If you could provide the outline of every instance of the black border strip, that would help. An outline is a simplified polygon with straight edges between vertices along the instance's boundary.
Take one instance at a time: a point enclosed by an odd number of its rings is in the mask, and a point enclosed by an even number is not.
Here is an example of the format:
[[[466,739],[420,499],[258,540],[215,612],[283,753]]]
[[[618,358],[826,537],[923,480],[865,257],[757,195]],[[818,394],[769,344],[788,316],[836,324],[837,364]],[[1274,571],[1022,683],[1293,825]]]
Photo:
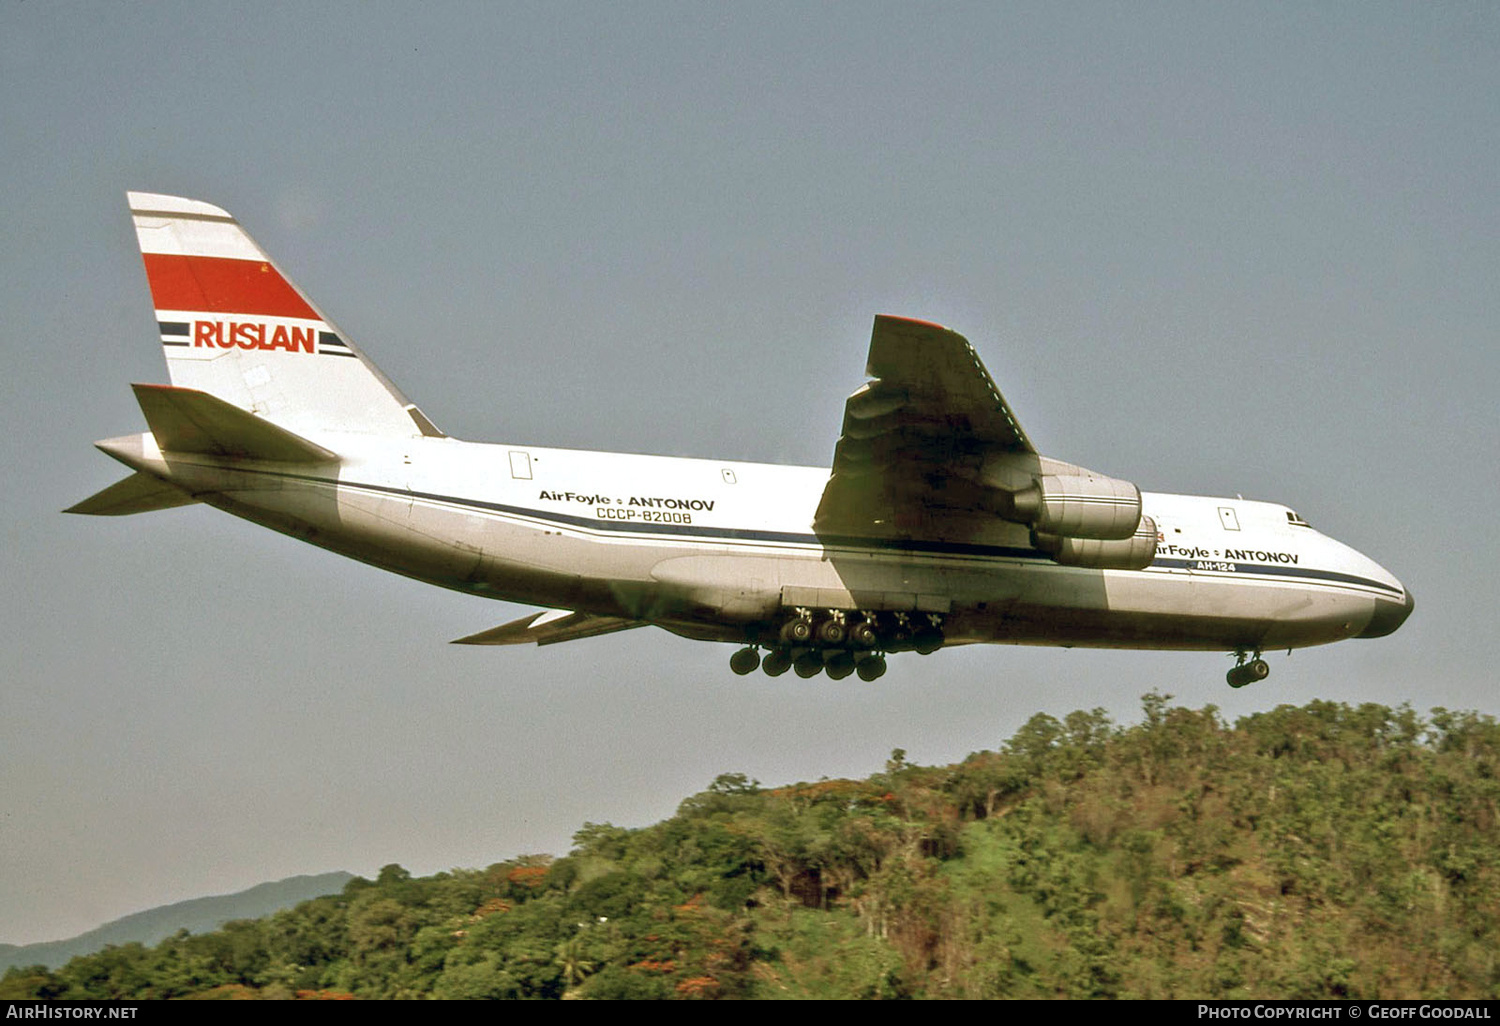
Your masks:
[[[1224,560],[1233,563],[1240,569],[1233,571],[1219,571],[1196,568],[1197,560],[1158,559],[1153,562],[1152,567],[1187,570],[1193,573],[1221,577],[1233,577],[1239,574],[1248,573],[1259,576],[1274,576],[1311,579],[1352,584],[1375,588],[1399,597],[1405,596],[1402,590],[1378,581],[1339,572],[1274,564],[1248,563],[1236,560]]]

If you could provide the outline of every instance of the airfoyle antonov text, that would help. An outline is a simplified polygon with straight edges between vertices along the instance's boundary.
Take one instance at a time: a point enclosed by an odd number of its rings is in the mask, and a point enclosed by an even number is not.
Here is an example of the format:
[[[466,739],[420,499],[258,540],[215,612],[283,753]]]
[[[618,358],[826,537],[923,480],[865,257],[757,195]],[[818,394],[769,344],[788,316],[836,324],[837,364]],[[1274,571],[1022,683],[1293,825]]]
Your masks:
[[[1198,546],[1185,547],[1173,544],[1159,546],[1160,555],[1171,557],[1193,559],[1219,559],[1246,562],[1299,564],[1299,554],[1275,551],[1238,549],[1210,549]]]
[[[215,347],[223,349],[239,348],[249,350],[282,350],[288,352],[314,353],[317,328],[267,324],[258,322],[206,321],[194,321],[193,340],[194,347]]]
[[[574,502],[586,505],[607,506],[611,505],[654,508],[661,509],[712,511],[716,500],[692,498],[641,496],[631,496],[627,498],[610,497],[600,493],[579,493],[542,490],[539,496],[540,500]]]

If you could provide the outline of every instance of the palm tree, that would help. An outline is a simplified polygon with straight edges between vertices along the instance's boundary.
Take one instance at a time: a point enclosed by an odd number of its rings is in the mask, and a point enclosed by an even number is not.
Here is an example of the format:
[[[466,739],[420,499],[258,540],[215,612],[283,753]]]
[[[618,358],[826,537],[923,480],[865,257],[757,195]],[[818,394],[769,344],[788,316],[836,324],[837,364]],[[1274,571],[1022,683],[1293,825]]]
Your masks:
[[[561,969],[566,986],[571,988],[581,983],[587,975],[595,971],[596,965],[584,957],[582,938],[576,935],[560,943],[556,948],[556,956],[554,963]]]

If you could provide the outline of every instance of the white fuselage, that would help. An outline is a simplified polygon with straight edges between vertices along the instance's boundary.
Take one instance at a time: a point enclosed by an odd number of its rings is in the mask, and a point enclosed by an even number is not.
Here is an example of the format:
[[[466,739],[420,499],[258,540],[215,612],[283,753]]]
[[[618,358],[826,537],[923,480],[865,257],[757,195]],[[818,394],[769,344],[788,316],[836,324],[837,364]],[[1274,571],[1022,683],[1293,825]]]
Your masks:
[[[131,191],[128,198],[171,384],[132,385],[150,432],[97,443],[137,472],[70,508],[81,515],[127,515],[199,501],[341,554],[427,582],[479,595],[551,608],[457,640],[467,644],[553,644],[652,624],[686,637],[740,643],[731,670],[879,679],[889,654],[984,642],[1235,651],[1241,658],[1227,681],[1237,687],[1267,676],[1260,651],[1390,634],[1413,609],[1411,595],[1384,569],[1271,503],[1140,492],[1135,484],[1039,454],[969,340],[938,323],[883,314],[874,316],[863,384],[847,397],[830,469],[468,443],[446,437],[292,281],[224,208],[186,197]]]
[[[314,467],[160,453],[151,434],[140,435],[129,460],[227,511],[345,555],[432,583],[488,597],[653,622],[683,635],[711,640],[752,641],[789,608],[899,610],[942,615],[947,644],[990,642],[1171,649],[1277,649],[1322,644],[1379,630],[1380,610],[1411,606],[1401,582],[1373,561],[1306,525],[1281,505],[1243,500],[1143,492],[1143,508],[1160,533],[1156,560],[1143,570],[1099,570],[1059,565],[1031,546],[1027,527],[1003,521],[960,539],[834,538],[815,535],[810,524],[830,475],[827,469],[462,442],[451,438],[388,439],[362,433],[309,433],[310,439],[341,455],[340,463]]]

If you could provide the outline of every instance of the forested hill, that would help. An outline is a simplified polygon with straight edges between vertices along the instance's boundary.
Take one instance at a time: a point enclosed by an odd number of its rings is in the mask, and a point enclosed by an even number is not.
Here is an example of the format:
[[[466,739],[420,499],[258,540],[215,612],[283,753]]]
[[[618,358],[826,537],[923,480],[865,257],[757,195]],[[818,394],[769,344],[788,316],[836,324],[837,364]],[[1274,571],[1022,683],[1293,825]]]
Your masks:
[[[978,752],[954,767],[912,766],[899,751],[872,777],[767,788],[727,773],[664,822],[639,830],[585,824],[566,858],[531,857],[419,879],[394,865],[329,897],[203,936],[177,935],[150,949],[126,944],[51,971],[11,969],[0,983],[0,997],[806,997],[1500,997],[1500,782],[1500,727],[1487,715],[1310,702],[1225,723],[1212,706],[1196,712],[1149,694],[1140,724],[1118,728],[1100,711],[1034,717],[997,752]]]
[[[262,916],[315,897],[339,892],[352,877],[350,873],[338,871],[314,876],[298,876],[261,884],[237,893],[192,899],[128,915],[69,939],[23,945],[0,944],[0,968],[38,964],[60,966],[76,955],[92,953],[112,944],[116,945],[134,942],[153,944],[182,929],[197,932],[208,932],[231,920]]]

